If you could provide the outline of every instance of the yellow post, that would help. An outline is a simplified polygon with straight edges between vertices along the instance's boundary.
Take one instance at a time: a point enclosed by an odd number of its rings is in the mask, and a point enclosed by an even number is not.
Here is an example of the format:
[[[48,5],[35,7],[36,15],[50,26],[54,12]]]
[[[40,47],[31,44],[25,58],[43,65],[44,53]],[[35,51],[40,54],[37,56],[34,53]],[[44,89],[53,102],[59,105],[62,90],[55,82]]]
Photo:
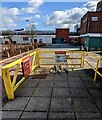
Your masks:
[[[20,62],[17,66],[14,76],[12,83],[13,88],[14,86],[15,85],[18,74],[20,67]]]
[[[97,73],[99,62],[99,60],[97,60],[96,70],[94,76],[94,81],[96,81]]]
[[[81,68],[84,68],[84,63],[85,53],[84,52],[80,55],[82,55],[81,58]]]
[[[11,81],[10,74],[8,69],[2,69],[2,72],[3,76],[2,74],[3,79],[6,92],[7,96],[9,100],[13,100],[14,98],[14,92],[13,87]]]
[[[38,50],[37,53],[38,59],[37,57],[38,62],[37,60],[38,64],[38,67],[40,67],[40,50]]]
[[[34,70],[35,60],[36,56],[36,52],[35,51],[33,55],[32,66],[32,72]]]

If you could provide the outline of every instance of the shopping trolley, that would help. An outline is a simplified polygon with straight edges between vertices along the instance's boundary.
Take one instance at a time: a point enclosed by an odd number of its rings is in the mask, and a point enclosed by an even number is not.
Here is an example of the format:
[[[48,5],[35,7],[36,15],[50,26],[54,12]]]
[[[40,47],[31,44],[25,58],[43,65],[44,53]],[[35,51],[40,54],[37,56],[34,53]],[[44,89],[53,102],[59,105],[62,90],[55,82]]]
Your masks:
[[[69,63],[67,63],[67,59],[69,58],[69,55],[66,54],[66,51],[55,51],[55,55],[54,60],[55,58],[55,64],[52,70],[55,72],[60,74],[60,72],[64,72],[68,73],[68,68],[65,66]],[[63,64],[63,68],[62,66]]]

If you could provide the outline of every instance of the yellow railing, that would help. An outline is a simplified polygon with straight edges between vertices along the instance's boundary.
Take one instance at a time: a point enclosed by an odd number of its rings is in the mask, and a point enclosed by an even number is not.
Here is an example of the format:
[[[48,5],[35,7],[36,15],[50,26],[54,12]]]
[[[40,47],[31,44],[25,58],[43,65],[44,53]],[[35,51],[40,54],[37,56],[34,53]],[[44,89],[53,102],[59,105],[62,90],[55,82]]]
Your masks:
[[[31,69],[30,73],[31,72],[38,66],[41,67],[39,66],[48,65],[54,65],[55,63],[55,50],[37,50],[33,52],[28,54],[29,55],[25,56],[24,57],[14,61],[9,64],[6,65],[2,67],[2,75],[3,79],[6,92],[7,96],[9,100],[13,100],[14,98],[14,93],[15,91],[25,79],[27,76],[24,75],[24,72],[20,72],[23,74],[21,79],[20,79],[18,83],[17,80],[17,76],[19,75],[19,71],[22,70],[23,66],[22,62],[23,62],[24,59],[28,56],[30,57],[31,65]],[[69,58],[68,56],[68,64],[67,62],[68,67],[71,67],[72,69],[77,67],[78,65],[80,68],[84,68],[86,66],[84,65],[85,63],[88,64],[95,72],[94,77],[94,81],[96,81],[97,74],[101,76],[102,78],[102,72],[101,74],[98,70],[100,59],[97,57],[89,53],[81,51],[68,50],[67,52],[66,50],[66,54],[70,56]],[[89,56],[95,60],[96,60],[96,65],[95,67],[89,63],[89,61],[84,58],[87,56]],[[15,69],[15,73],[13,73],[13,79],[11,79],[10,69],[13,68]],[[75,62],[75,60],[77,60],[80,62]],[[42,61],[46,60],[45,63]]]
[[[82,68],[83,66],[83,62],[84,52],[82,51],[68,50],[67,49],[66,54],[70,56],[69,58],[68,56],[67,62],[68,60],[67,65],[70,66],[72,68],[74,68],[74,66],[78,66]],[[40,60],[39,59],[40,63],[40,67],[42,65],[55,65],[55,51],[57,50],[39,50],[39,58]],[[80,54],[80,56],[78,56],[76,57],[77,56],[74,57],[70,55],[74,53],[75,54]],[[77,60],[79,60],[79,63],[76,63],[72,61],[76,59]],[[47,60],[45,63],[44,64],[44,60]],[[53,62],[49,62],[52,60],[53,60]],[[42,61],[43,59],[43,62],[41,62]]]
[[[101,62],[100,58],[99,58],[92,54],[87,52],[85,52],[84,55],[84,57],[87,56],[90,58],[94,59],[95,61],[96,59],[96,66],[95,66],[91,64],[90,64],[88,60],[84,59],[84,63],[85,63],[91,67],[95,72],[94,77],[94,81],[96,81],[97,75],[98,74],[101,78],[102,76],[102,72],[101,74],[98,70],[99,66],[100,61]]]
[[[13,62],[11,62],[11,63],[6,65],[2,67],[2,75],[3,79],[6,92],[7,96],[9,100],[13,100],[14,98],[14,94],[15,90],[19,87],[21,83],[25,80],[26,76],[23,75],[25,73],[22,72],[22,77],[19,81],[18,83],[17,80],[17,76],[19,75],[19,71],[23,70],[22,69],[22,63],[23,61],[22,60],[28,56],[30,57],[31,61],[31,67],[30,72],[31,72],[36,68],[37,64],[36,63],[36,59],[37,51],[35,51],[31,53],[26,56],[24,56],[24,57],[17,60]],[[11,81],[11,76],[10,72],[11,68],[15,69],[15,73],[13,73],[14,75],[12,80]]]

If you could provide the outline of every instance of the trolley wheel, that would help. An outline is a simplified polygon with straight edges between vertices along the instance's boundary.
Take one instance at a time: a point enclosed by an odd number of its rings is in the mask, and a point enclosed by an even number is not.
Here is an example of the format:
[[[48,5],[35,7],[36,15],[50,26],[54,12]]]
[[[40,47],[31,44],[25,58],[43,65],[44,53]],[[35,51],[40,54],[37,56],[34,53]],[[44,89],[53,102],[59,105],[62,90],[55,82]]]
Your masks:
[[[65,67],[64,71],[68,74],[68,71]]]
[[[55,68],[51,68],[49,71],[49,72],[54,73],[56,72]]]
[[[56,66],[54,66],[55,72],[56,70]]]
[[[60,74],[60,71],[57,71],[58,74]]]

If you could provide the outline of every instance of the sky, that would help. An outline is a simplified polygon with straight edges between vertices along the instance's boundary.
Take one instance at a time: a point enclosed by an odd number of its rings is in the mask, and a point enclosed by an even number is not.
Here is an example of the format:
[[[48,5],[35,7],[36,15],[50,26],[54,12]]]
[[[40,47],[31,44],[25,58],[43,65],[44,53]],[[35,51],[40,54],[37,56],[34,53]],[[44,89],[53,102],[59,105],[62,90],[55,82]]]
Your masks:
[[[55,30],[55,28],[70,28],[70,31],[74,31],[74,27],[76,24],[80,24],[81,17],[88,11],[94,11],[96,10],[97,2],[98,2],[97,0],[93,1],[88,1],[90,2],[85,1],[81,2],[82,1],[76,2],[75,2],[72,0],[74,2],[57,2],[50,2],[42,0],[31,0],[27,1],[23,1],[19,2],[15,1],[6,1],[1,3],[0,12],[1,16],[0,17],[2,19],[1,26],[2,30],[7,30],[22,29],[20,28],[26,29],[31,28],[32,25],[36,27],[37,30]]]

